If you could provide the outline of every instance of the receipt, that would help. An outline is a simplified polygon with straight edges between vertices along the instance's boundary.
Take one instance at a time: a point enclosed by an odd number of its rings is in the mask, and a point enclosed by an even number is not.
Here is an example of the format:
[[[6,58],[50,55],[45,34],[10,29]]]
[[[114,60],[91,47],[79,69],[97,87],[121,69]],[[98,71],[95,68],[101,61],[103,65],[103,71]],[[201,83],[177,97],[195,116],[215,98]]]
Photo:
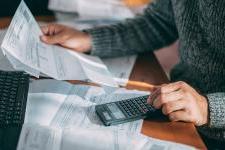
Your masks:
[[[107,68],[102,61],[98,57],[90,56],[76,52],[69,51],[68,49],[59,46],[53,45],[48,45],[40,41],[40,37],[42,34],[40,28],[29,10],[23,0],[17,10],[10,25],[3,41],[2,46],[3,51],[8,57],[13,66],[18,69],[22,69],[27,72],[34,76],[38,77],[40,73],[42,73],[50,77],[54,78],[58,80],[83,80],[88,79],[96,83],[107,86],[118,87],[118,85]]]

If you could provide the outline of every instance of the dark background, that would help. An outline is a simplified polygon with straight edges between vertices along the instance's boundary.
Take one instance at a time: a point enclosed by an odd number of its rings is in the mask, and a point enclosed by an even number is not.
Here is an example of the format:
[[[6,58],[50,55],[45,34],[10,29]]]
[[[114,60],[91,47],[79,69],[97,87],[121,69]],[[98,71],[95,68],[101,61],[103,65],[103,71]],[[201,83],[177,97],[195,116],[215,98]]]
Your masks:
[[[48,0],[24,0],[34,15],[52,15],[52,11],[51,13],[47,8],[48,6]],[[2,17],[13,16],[16,10],[16,9],[21,1],[22,0],[0,0],[0,17]]]

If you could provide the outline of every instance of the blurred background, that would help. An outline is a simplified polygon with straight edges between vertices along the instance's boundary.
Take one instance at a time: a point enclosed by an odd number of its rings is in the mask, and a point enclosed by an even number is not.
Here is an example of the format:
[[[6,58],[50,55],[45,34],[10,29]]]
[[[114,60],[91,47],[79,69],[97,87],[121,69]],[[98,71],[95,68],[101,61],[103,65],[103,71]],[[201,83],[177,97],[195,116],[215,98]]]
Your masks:
[[[52,12],[48,10],[48,0],[25,0],[25,1],[31,10],[34,15],[50,15],[54,14]],[[0,17],[13,16],[15,12],[15,11],[19,4],[21,0],[1,0],[0,9]]]

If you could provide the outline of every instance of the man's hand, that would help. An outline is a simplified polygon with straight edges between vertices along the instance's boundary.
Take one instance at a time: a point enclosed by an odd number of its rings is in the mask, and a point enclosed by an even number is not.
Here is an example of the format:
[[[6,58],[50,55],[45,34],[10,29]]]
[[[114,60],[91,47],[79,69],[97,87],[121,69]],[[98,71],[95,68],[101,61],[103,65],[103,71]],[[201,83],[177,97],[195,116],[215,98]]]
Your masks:
[[[205,97],[200,95],[199,93],[190,86],[184,82],[177,82],[165,85],[164,85],[160,87],[156,88],[149,98],[148,103],[152,105],[157,109],[163,108],[162,109],[163,114],[168,115],[170,120],[173,121],[178,121],[191,122],[195,124],[196,126],[200,126],[208,123],[208,105],[207,101]]]
[[[91,38],[88,34],[77,30],[66,26],[55,24],[50,24],[46,26],[44,26],[41,28],[44,35],[42,37],[41,35],[41,40],[46,43],[49,44],[57,44],[70,49],[80,52],[89,52],[91,48]]]

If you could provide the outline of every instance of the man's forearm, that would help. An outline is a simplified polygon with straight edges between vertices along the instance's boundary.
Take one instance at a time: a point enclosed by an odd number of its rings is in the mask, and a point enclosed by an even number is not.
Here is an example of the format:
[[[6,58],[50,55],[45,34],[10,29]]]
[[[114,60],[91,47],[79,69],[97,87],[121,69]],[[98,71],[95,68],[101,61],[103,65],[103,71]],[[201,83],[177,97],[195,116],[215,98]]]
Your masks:
[[[173,10],[170,1],[166,0],[159,0],[154,3],[149,5],[144,14],[137,17],[133,19],[127,20],[119,24],[111,26],[105,27],[100,27],[84,31],[89,33],[92,39],[92,49],[91,54],[105,57],[109,57],[140,53],[142,52],[154,50],[170,44],[175,41],[178,37],[176,26],[174,21]]]

